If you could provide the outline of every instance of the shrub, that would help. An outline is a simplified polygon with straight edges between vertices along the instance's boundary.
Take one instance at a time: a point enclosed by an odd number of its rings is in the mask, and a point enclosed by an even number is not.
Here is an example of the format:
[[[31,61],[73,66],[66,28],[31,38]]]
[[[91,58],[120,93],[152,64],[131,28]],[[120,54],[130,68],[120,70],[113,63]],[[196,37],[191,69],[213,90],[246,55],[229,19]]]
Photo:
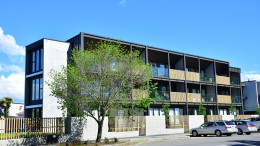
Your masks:
[[[105,143],[108,144],[110,143],[110,140],[106,137],[104,140]]]
[[[114,137],[114,142],[117,143],[119,141],[118,138]]]

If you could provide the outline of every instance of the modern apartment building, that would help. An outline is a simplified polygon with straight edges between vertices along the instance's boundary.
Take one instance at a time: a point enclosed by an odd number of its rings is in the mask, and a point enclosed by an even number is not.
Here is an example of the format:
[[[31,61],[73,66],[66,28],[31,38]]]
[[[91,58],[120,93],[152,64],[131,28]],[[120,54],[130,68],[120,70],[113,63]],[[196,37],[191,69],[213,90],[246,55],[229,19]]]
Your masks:
[[[140,51],[140,55],[147,63],[151,63],[155,72],[153,82],[158,82],[158,90],[161,100],[158,100],[150,106],[145,114],[151,116],[162,115],[161,111],[162,105],[162,100],[167,100],[170,104],[170,115],[185,115],[187,114],[194,115],[198,114],[199,104],[202,103],[207,109],[208,114],[216,115],[221,114],[223,115],[228,114],[228,110],[231,104],[235,106],[239,115],[243,113],[241,84],[240,77],[240,68],[230,67],[229,62],[203,57],[149,46],[125,41],[120,41],[127,49],[132,50],[137,49]],[[25,117],[57,117],[62,115],[61,111],[57,109],[58,103],[55,97],[50,96],[50,88],[44,83],[50,79],[48,74],[51,69],[59,70],[61,65],[67,65],[67,61],[70,56],[71,49],[75,47],[87,49],[88,47],[88,42],[97,42],[101,40],[108,40],[106,37],[99,36],[85,33],[81,33],[66,41],[59,41],[48,39],[42,39],[27,46],[26,47],[26,59],[25,104]],[[115,39],[108,39],[111,41],[119,41]]]
[[[250,81],[251,80],[243,82],[242,83],[243,98],[243,105],[245,114],[254,114],[256,113],[256,109],[260,104],[260,82],[258,82],[254,80]]]

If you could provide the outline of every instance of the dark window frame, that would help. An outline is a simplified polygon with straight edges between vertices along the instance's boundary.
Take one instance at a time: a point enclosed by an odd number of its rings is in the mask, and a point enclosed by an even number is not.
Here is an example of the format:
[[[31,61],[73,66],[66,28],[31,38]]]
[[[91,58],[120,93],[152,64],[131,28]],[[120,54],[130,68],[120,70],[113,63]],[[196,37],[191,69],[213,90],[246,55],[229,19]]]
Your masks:
[[[40,104],[42,103],[43,93],[43,76],[36,76],[31,78],[30,79],[30,104]],[[38,85],[36,85],[37,81],[38,79]],[[35,84],[33,87],[33,83]],[[42,83],[42,85],[40,84]],[[38,90],[38,94],[37,92]],[[42,79],[42,82],[41,81]]]
[[[43,66],[44,60],[43,62],[44,55],[44,51],[42,47],[35,49],[29,53],[31,54],[30,57],[31,55],[30,60],[30,73],[34,73],[39,72],[43,70]]]

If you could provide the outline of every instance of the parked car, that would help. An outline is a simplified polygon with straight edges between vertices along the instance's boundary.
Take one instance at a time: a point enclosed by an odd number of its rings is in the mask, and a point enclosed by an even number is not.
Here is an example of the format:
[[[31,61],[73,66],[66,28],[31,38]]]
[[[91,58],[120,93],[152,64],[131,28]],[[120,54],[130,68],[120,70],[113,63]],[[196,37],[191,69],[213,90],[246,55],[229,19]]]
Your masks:
[[[191,129],[190,132],[194,137],[203,135],[204,136],[211,135],[215,135],[219,137],[220,136],[224,135],[231,136],[233,134],[238,132],[237,126],[232,122],[220,121],[215,121],[211,122],[207,122],[203,124],[199,127]]]
[[[256,127],[260,133],[260,117],[252,117],[248,119],[250,120],[250,121],[254,123],[255,126],[256,124]]]
[[[256,125],[254,125],[254,123],[248,120],[232,120],[234,121],[230,121],[236,124],[238,129],[238,133],[236,134],[241,135],[244,133],[247,133],[245,134],[249,135],[253,132],[257,132],[258,128],[257,130]]]

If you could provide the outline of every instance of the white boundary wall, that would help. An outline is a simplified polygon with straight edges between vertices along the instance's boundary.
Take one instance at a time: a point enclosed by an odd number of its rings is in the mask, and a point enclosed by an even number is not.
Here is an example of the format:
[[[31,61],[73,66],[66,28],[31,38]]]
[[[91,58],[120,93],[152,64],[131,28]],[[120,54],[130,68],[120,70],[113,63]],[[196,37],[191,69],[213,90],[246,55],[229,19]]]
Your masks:
[[[189,115],[189,130],[193,128],[196,128],[200,126],[204,123],[204,116],[202,115]]]
[[[164,116],[146,116],[146,136],[153,135],[171,134],[184,133],[184,128],[172,129],[166,129],[166,125],[165,118]]]
[[[229,120],[234,120],[234,115],[222,115],[222,120],[231,121]]]

